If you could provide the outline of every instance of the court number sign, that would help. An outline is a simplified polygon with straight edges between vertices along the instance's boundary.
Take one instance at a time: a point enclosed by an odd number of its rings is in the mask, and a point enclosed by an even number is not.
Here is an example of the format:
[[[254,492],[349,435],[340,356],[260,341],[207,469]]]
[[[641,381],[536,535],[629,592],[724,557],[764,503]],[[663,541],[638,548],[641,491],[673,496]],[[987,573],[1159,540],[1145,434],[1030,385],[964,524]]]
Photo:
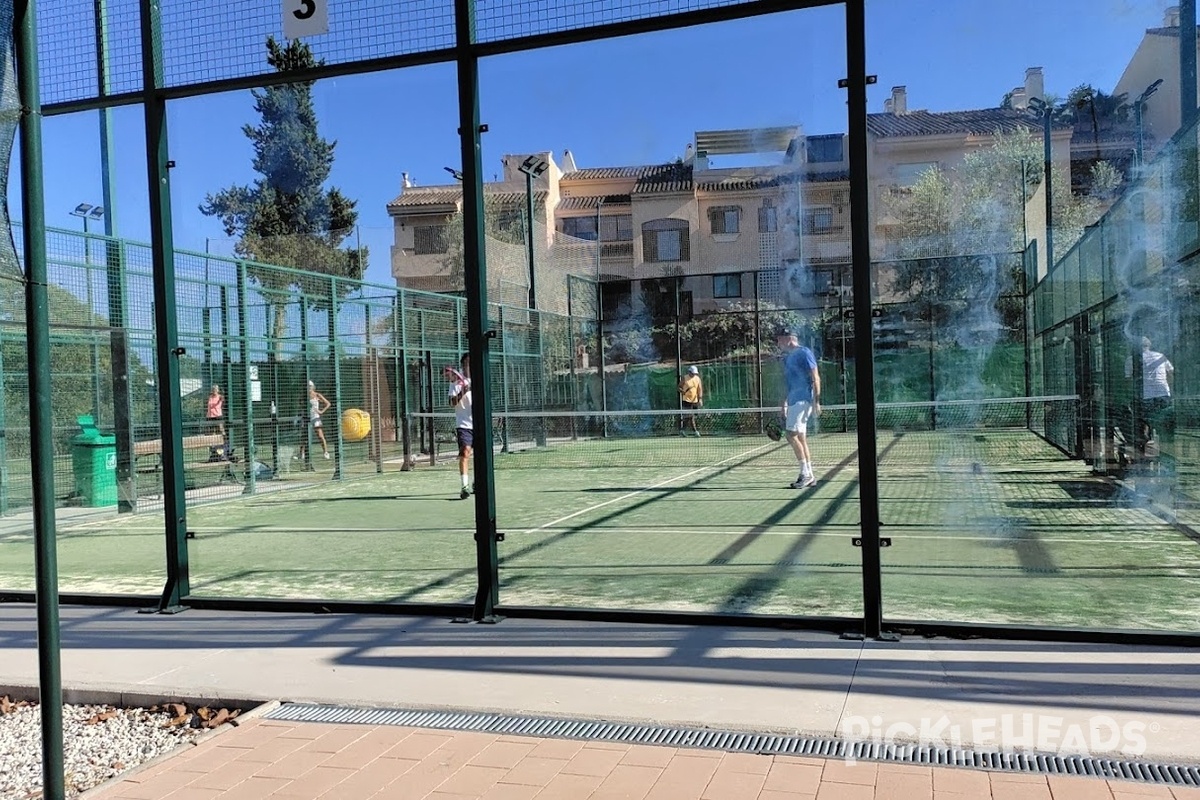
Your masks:
[[[283,0],[282,4],[283,12],[283,27],[285,38],[292,39],[328,33],[328,8],[329,0]]]

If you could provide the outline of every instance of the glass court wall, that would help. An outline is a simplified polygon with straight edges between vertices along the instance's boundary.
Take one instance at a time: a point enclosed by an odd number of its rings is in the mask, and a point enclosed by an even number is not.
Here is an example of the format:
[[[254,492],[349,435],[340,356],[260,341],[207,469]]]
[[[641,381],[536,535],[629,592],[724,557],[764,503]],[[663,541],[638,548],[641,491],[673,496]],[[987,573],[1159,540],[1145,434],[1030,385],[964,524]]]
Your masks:
[[[101,595],[167,595],[199,606],[216,599],[376,604],[482,617],[506,607],[795,618],[838,629],[980,625],[1194,632],[1197,560],[1188,437],[1196,165],[1193,103],[1181,103],[1180,13],[1147,0],[1102,15],[1081,1],[956,4],[926,0],[819,2],[419,3],[417,10],[330,2],[328,30],[286,39],[277,6],[258,2],[232,10],[164,3],[143,38],[139,5],[53,0],[40,13],[55,376],[55,482],[63,589]],[[22,520],[35,484],[21,449],[25,364],[5,343],[0,515]],[[821,394],[794,445],[778,435],[787,388],[778,330],[810,349]],[[32,588],[32,538],[18,533],[0,541],[0,592]],[[472,408],[454,404],[466,352],[472,352]],[[801,443],[809,449],[816,485],[797,484]],[[15,298],[4,324],[20,340],[24,309]],[[165,148],[142,151],[160,118]],[[89,414],[101,439],[77,442]]]

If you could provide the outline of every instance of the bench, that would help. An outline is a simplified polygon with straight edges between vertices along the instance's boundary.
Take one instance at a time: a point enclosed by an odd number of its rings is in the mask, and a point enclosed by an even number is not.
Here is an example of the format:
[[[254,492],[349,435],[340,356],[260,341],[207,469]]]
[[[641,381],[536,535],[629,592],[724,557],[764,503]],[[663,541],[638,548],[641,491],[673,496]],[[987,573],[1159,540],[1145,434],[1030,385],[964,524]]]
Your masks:
[[[203,451],[205,458],[185,461],[185,470],[206,469],[223,469],[221,481],[227,480],[238,481],[230,467],[233,462],[226,460],[211,461],[208,457],[214,447],[226,445],[225,437],[217,434],[182,436],[182,448],[186,459],[190,452]],[[162,451],[162,439],[154,439],[134,442],[133,453],[136,471],[140,474],[161,473],[162,469],[161,455]],[[152,464],[147,465],[141,460],[150,456],[159,456]]]

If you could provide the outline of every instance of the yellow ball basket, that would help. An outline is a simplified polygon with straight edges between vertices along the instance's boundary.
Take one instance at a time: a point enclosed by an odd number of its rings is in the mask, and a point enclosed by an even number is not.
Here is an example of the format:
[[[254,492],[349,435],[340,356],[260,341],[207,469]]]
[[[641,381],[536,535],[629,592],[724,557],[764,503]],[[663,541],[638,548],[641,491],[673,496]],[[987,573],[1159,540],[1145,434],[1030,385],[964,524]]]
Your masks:
[[[366,438],[371,433],[371,418],[369,413],[360,409],[348,409],[343,413],[341,421],[341,428],[344,440],[351,442],[358,442]]]

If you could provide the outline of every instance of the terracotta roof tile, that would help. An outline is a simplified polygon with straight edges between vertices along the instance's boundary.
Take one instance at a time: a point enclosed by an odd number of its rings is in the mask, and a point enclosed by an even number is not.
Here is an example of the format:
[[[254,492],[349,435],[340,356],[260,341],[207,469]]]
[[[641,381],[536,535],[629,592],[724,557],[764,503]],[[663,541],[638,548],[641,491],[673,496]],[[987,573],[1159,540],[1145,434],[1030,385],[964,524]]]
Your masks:
[[[692,174],[693,170],[690,164],[677,164],[673,163],[650,168],[643,168],[643,173],[638,176],[633,192],[637,194],[683,192],[691,191],[693,186]]]
[[[568,182],[576,180],[627,179],[638,179],[644,176],[675,166],[673,163],[665,165],[623,166],[590,168],[580,169],[562,175],[562,181]]]
[[[389,211],[407,208],[457,207],[462,197],[461,186],[431,186],[427,187],[410,187],[386,205]],[[507,186],[502,189],[485,184],[484,191],[488,199],[504,205],[523,205],[527,199],[524,191],[511,191]],[[534,203],[544,203],[548,195],[547,191],[534,191]]]
[[[604,207],[627,206],[631,205],[631,197],[627,194],[621,195],[591,196],[565,197],[559,200],[558,210],[594,210],[601,205],[602,200]]]
[[[1020,131],[1041,131],[1041,123],[1019,110],[996,108],[961,111],[932,113],[927,111],[914,111],[899,115],[890,113],[868,114],[868,131],[879,138],[959,134],[983,136]]]

